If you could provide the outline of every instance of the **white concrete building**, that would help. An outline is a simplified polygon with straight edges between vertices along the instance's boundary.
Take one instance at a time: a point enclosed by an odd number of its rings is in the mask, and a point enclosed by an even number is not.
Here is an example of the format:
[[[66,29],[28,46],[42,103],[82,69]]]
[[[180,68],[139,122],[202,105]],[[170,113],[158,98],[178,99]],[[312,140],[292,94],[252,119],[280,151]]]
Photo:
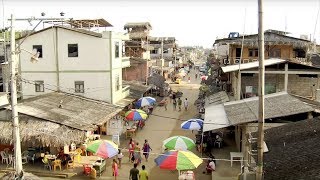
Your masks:
[[[82,29],[78,29],[61,26],[54,26],[33,33],[25,39],[20,48],[30,51],[36,51],[40,52],[39,61],[35,63],[30,62],[30,55],[22,50],[20,54],[20,63],[19,68],[21,76],[21,89],[23,99],[28,98],[54,91],[59,91],[81,95],[88,98],[114,103],[129,95],[129,87],[122,87],[122,69],[131,65],[128,57],[123,57],[124,51],[124,40],[128,40],[130,36],[108,31],[98,33]],[[18,41],[22,41],[22,37]]]

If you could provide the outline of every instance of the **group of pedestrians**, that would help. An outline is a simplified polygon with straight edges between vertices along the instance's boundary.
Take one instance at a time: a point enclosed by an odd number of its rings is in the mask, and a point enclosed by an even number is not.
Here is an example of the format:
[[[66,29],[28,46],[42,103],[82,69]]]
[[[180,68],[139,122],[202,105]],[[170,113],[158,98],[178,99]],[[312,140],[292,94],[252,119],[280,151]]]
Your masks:
[[[148,174],[146,170],[145,169],[145,165],[142,165],[142,169],[140,172],[137,168],[138,165],[141,164],[142,160],[141,155],[141,149],[147,163],[149,156],[149,154],[152,149],[149,144],[147,139],[146,138],[142,148],[142,150],[140,147],[138,142],[136,142],[131,138],[128,144],[129,154],[129,162],[130,162],[134,163],[134,167],[130,171],[130,175],[129,179],[134,180],[148,180]],[[114,178],[114,180],[116,180],[119,175],[119,170],[117,169],[121,168],[121,165],[122,159],[124,156],[121,151],[119,148],[118,152],[117,159],[113,159],[112,168],[112,175]]]
[[[182,104],[183,102],[183,105],[186,112],[188,109],[189,103],[187,98],[184,98],[186,99],[182,102],[182,101],[180,97],[179,98],[175,98],[175,96],[171,95],[170,94],[170,98],[173,100],[171,100],[173,105],[173,110],[176,111],[177,109],[177,105],[178,107],[178,111],[181,111],[182,109]],[[167,110],[167,108],[165,105],[165,110]]]

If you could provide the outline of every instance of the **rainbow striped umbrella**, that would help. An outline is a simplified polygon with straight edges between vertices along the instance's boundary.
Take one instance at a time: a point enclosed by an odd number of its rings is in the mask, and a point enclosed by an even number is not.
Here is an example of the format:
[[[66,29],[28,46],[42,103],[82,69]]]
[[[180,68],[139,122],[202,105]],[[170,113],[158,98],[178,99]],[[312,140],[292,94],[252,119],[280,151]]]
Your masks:
[[[189,151],[169,151],[164,154],[160,155],[155,159],[155,163],[162,169],[175,170],[188,170],[197,168],[203,161],[202,159],[193,153]]]
[[[147,113],[142,110],[138,109],[133,109],[125,113],[125,116],[127,120],[131,120],[136,121],[146,119],[148,115],[147,114]]]
[[[118,144],[117,146],[114,142],[107,140],[96,140],[89,143],[86,150],[91,152],[103,158],[111,158],[118,154]]]

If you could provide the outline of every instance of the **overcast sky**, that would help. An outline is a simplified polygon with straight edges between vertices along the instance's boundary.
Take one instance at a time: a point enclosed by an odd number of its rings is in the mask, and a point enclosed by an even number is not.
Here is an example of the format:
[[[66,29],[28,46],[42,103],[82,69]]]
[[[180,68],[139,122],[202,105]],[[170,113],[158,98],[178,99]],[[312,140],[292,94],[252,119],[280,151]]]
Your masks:
[[[103,0],[47,0],[32,0],[27,2],[23,0],[3,0],[5,16],[6,20],[12,12],[17,18],[34,16],[39,17],[41,12],[45,12],[48,17],[58,17],[61,11],[65,12],[67,18],[104,18],[114,26],[112,30],[119,31],[123,31],[123,27],[126,22],[150,22],[153,28],[151,32],[152,36],[172,36],[176,37],[180,45],[201,45],[205,47],[211,47],[217,36],[221,38],[227,36],[229,32],[240,32],[242,35],[245,26],[245,34],[257,33],[257,0],[191,0],[187,1],[179,0]],[[264,0],[264,29],[270,29],[285,30],[285,28],[297,38],[301,34],[313,35],[316,24],[316,20],[319,7],[319,0]],[[28,29],[33,28],[26,22],[17,24],[19,28]],[[317,23],[317,27],[315,37],[320,41],[320,23]]]

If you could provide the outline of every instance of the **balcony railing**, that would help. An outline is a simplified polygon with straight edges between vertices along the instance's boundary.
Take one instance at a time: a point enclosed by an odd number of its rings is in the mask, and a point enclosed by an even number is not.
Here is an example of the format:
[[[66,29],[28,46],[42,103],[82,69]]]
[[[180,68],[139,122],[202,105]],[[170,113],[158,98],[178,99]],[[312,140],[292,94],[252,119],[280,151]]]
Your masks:
[[[298,57],[294,58],[285,59],[287,60],[299,63],[301,64],[310,65],[311,63],[307,58],[303,58]],[[240,60],[240,58],[236,57],[238,58],[232,58],[226,59],[226,58],[223,60],[223,64],[227,65],[238,64],[239,64]],[[244,58],[241,60],[241,64],[246,63],[258,61],[258,57],[251,57],[249,58]],[[272,57],[265,57],[265,59],[269,59]]]
[[[122,98],[124,98],[128,96],[129,96],[130,92],[130,86],[128,85],[123,85],[122,92]]]

